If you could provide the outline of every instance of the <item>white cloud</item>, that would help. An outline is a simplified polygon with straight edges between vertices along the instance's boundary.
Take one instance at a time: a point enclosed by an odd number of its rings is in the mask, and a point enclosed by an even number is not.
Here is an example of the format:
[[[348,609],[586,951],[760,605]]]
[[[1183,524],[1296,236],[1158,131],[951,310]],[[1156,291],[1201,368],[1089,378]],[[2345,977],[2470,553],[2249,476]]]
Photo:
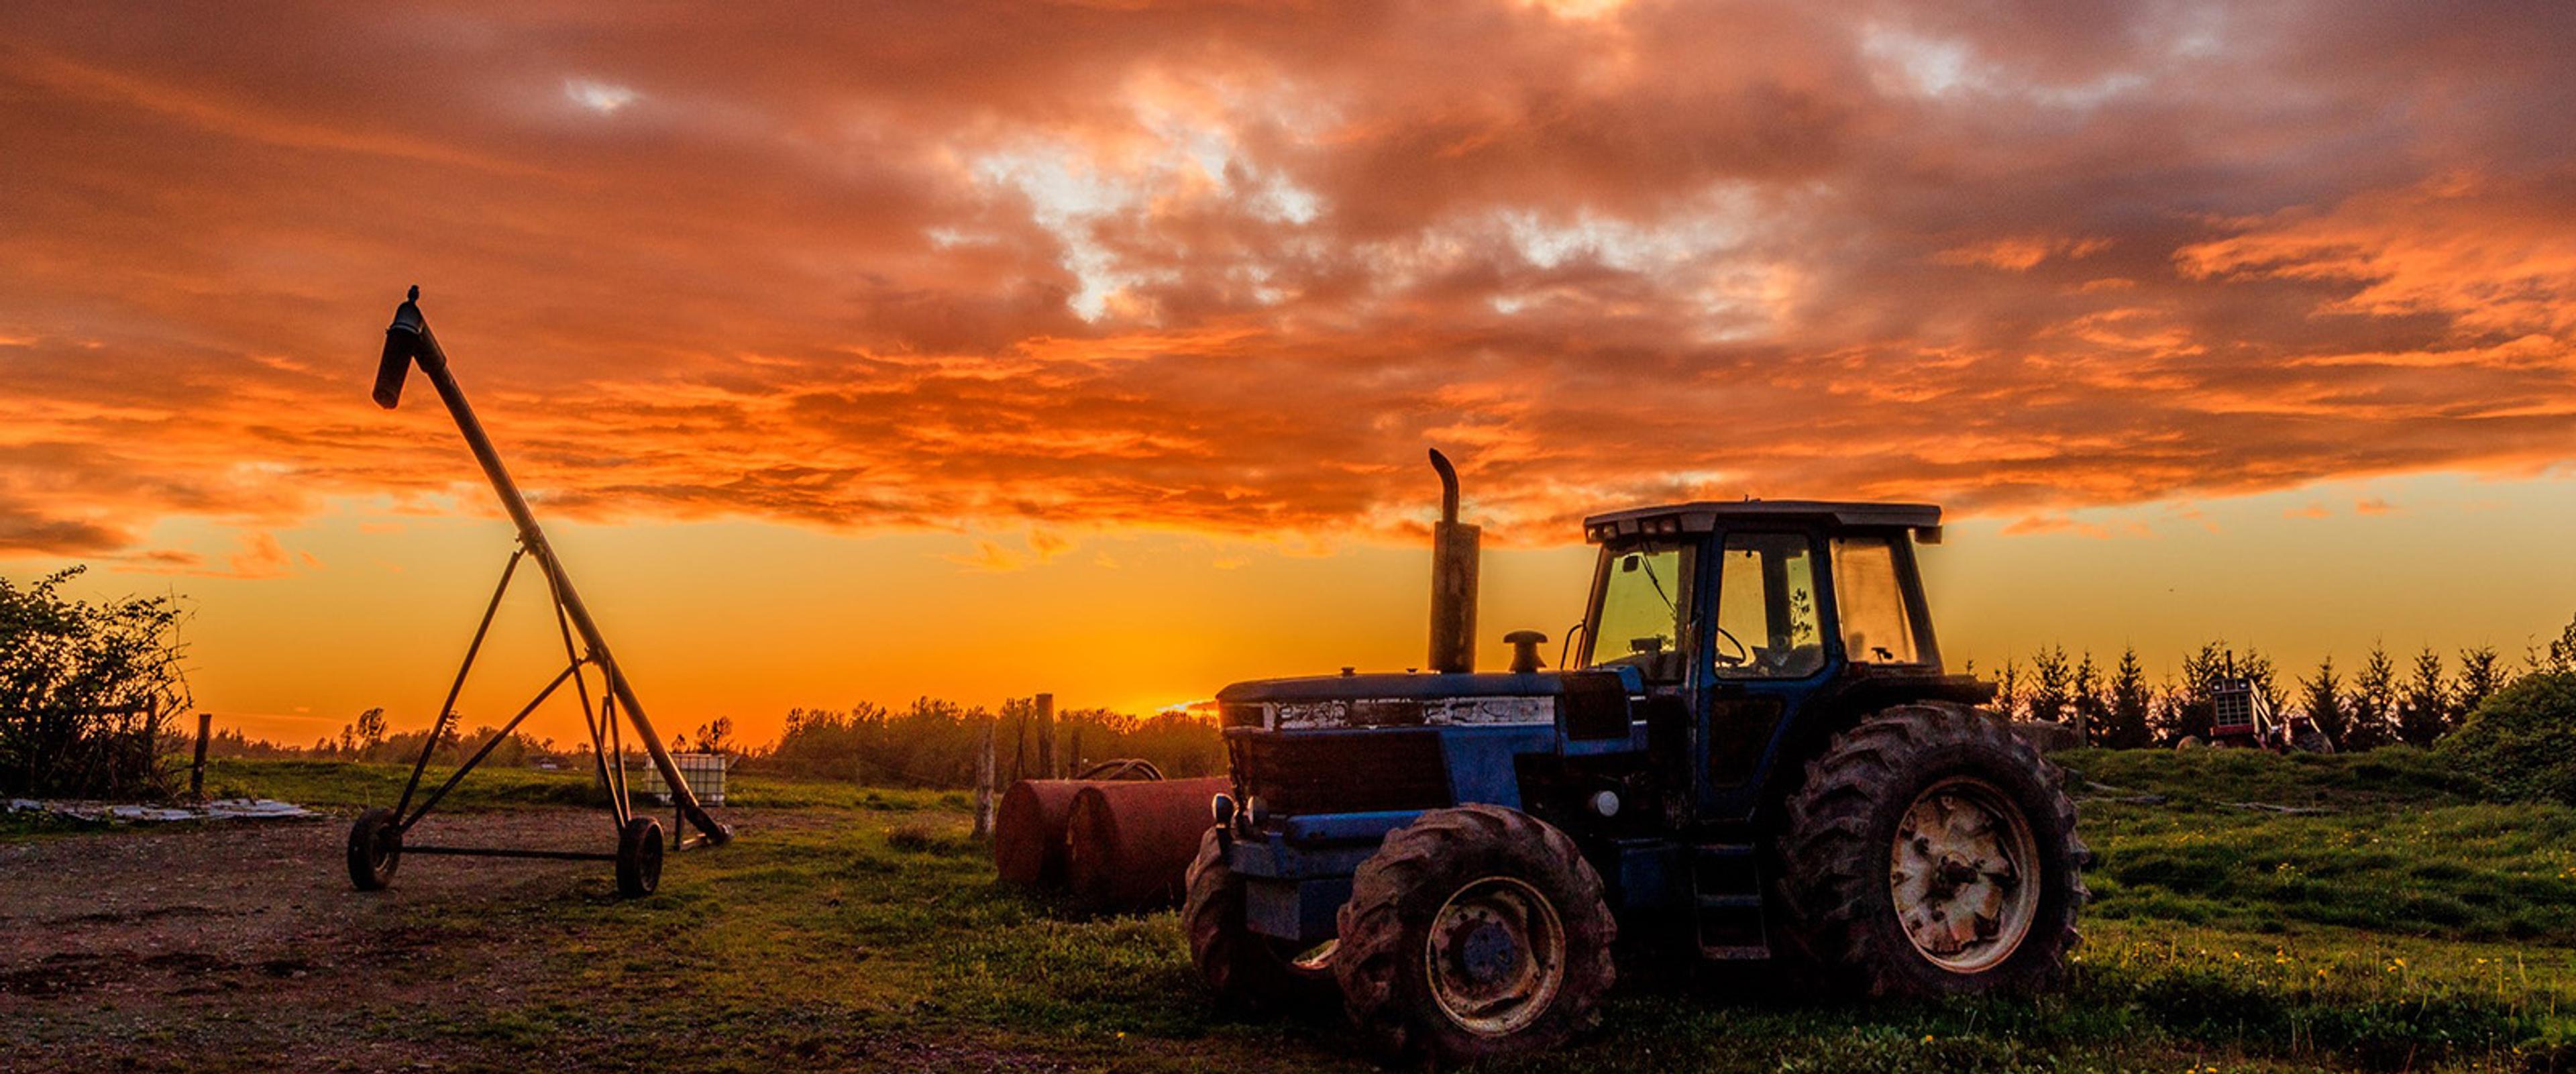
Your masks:
[[[603,115],[613,114],[641,99],[641,94],[630,87],[583,78],[570,78],[565,81],[564,90],[566,97],[578,105]]]

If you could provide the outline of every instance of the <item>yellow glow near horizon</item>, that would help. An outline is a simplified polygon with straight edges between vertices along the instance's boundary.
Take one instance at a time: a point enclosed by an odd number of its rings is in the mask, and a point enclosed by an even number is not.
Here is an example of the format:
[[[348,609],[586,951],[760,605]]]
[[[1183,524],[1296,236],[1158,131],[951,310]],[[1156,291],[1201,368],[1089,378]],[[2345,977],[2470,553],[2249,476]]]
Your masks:
[[[983,707],[1046,690],[1062,705],[1148,713],[1250,678],[1420,666],[1427,620],[1427,551],[1372,543],[1321,551],[1158,531],[1087,533],[1041,557],[1020,534],[840,534],[771,524],[735,523],[548,528],[665,737],[729,715],[746,743],[774,739],[789,707],[901,706],[923,695]],[[2435,475],[2321,485],[2274,495],[2076,514],[2061,530],[2015,533],[2000,519],[1959,520],[1926,559],[1942,641],[1954,668],[1973,658],[1982,674],[2049,643],[2111,659],[2134,643],[2152,674],[2171,671],[2184,649],[2211,638],[2259,647],[2295,675],[2330,653],[2347,669],[2375,642],[2398,654],[2491,644],[2513,660],[2576,613],[2576,581],[2553,569],[2557,535],[2576,522],[2576,500],[2563,480],[2492,482]],[[505,524],[386,514],[381,503],[346,500],[312,524],[277,535],[299,567],[281,577],[168,579],[98,570],[75,587],[84,594],[173,591],[189,597],[190,677],[201,708],[254,736],[301,744],[336,732],[364,707],[385,706],[396,730],[426,724],[510,546]],[[1487,549],[1480,620],[1482,664],[1504,664],[1503,632],[1529,626],[1557,638],[1580,615],[1589,548]],[[516,585],[459,708],[469,725],[498,723],[560,666],[560,645],[533,576]],[[551,703],[529,730],[568,744],[580,738],[569,704]],[[977,542],[992,541],[1026,562],[1012,571],[976,565]],[[217,542],[226,531],[174,521],[155,540]],[[6,572],[24,579],[49,565],[27,563]]]

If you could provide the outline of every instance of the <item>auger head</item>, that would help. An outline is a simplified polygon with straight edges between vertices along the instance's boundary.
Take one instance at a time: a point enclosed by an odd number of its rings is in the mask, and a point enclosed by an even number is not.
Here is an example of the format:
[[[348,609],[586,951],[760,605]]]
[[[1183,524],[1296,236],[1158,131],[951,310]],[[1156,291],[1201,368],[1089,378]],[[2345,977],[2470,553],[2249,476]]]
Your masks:
[[[386,409],[396,408],[411,363],[420,352],[427,330],[424,319],[417,305],[420,289],[415,284],[409,288],[406,300],[398,307],[393,321],[386,331],[386,339],[372,396],[377,404]]]

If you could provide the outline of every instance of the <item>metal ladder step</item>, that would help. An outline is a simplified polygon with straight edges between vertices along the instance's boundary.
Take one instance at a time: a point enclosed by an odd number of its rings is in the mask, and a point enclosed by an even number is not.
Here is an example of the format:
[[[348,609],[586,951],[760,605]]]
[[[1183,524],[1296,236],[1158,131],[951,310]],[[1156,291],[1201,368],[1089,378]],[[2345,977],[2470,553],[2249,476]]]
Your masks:
[[[1748,843],[1711,843],[1692,847],[1691,875],[1693,890],[1694,935],[1703,958],[1714,960],[1760,959],[1770,957],[1757,847]]]

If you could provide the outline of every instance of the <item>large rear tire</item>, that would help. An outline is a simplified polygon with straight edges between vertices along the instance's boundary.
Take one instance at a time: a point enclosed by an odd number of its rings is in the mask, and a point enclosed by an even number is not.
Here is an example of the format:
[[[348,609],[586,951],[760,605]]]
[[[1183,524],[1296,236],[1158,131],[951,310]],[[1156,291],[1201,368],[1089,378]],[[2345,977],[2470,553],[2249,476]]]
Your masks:
[[[2077,836],[2075,807],[2062,789],[2062,772],[1998,721],[1961,706],[1929,703],[1890,707],[1834,737],[1826,751],[1808,764],[1803,785],[1789,798],[1784,846],[1791,921],[1800,947],[1813,955],[1835,987],[1873,996],[1931,996],[2029,991],[2056,984],[2078,939],[2077,914],[2089,896],[2080,875],[2091,854]]]
[[[1218,829],[1211,827],[1203,836],[1198,854],[1188,870],[1183,916],[1194,965],[1220,1002],[1244,1010],[1274,1014],[1321,1007],[1334,996],[1335,985],[1329,968],[1330,946],[1301,961],[1285,942],[1249,930],[1245,915],[1245,881],[1229,868]]]
[[[1428,812],[1412,825],[1392,833],[1354,876],[1353,895],[1339,913],[1340,945],[1331,964],[1351,1018],[1369,1044],[1391,1059],[1424,1053],[1436,1061],[1460,1062],[1540,1051],[1598,1023],[1598,1002],[1616,978],[1611,954],[1618,927],[1603,899],[1600,879],[1566,834],[1524,813],[1485,804]]]

